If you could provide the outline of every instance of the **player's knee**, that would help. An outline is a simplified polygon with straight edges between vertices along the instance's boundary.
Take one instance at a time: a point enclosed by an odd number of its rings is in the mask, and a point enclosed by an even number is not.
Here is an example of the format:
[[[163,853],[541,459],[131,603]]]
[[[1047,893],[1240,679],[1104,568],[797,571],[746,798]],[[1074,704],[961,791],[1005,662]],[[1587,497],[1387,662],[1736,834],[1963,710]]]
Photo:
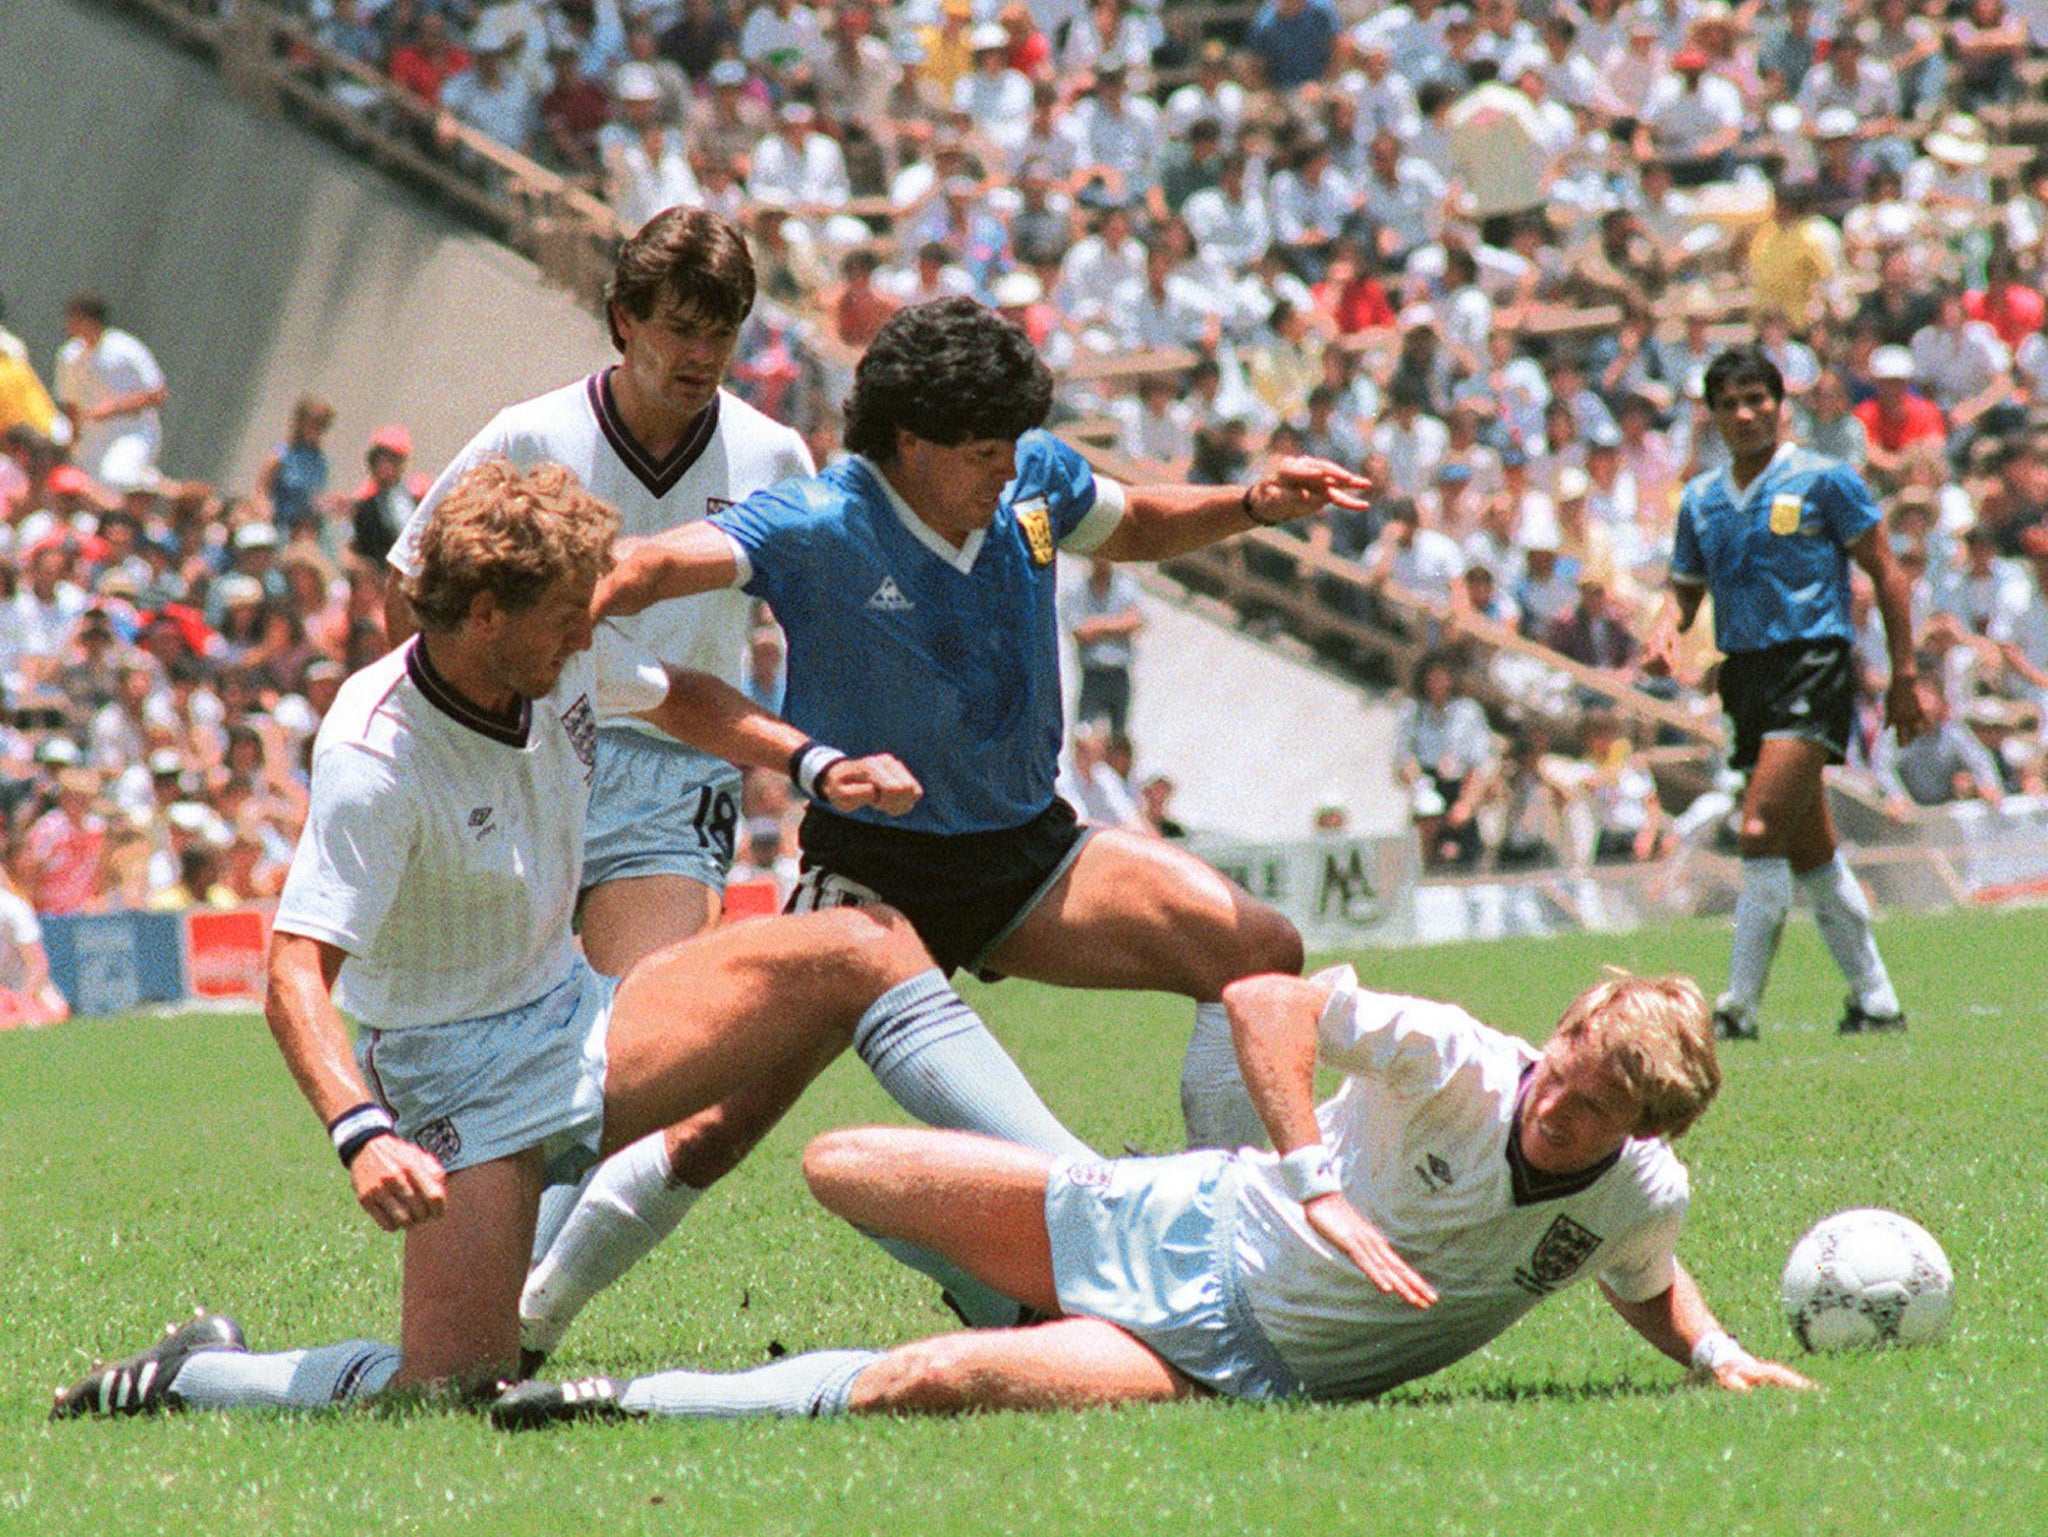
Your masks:
[[[846,1215],[846,1208],[853,1193],[865,1187],[868,1177],[885,1157],[886,1130],[878,1128],[849,1128],[823,1133],[811,1141],[803,1156],[803,1174],[815,1199],[837,1215]]]
[[[828,955],[850,984],[872,995],[931,967],[932,961],[907,919],[893,908],[878,904],[857,908],[839,908],[820,914],[820,953]]]
[[[1245,915],[1242,928],[1244,938],[1240,976],[1270,973],[1299,974],[1305,962],[1304,946],[1298,931],[1289,919],[1276,910],[1263,904],[1255,904]]]

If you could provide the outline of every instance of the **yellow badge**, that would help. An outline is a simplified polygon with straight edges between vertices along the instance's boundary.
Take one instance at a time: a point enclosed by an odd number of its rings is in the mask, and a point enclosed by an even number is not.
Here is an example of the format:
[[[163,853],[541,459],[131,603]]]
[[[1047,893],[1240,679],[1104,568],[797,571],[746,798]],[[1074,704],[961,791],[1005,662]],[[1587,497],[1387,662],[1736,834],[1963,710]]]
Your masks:
[[[1033,563],[1041,567],[1051,565],[1055,558],[1055,549],[1049,509],[1042,498],[1029,503],[1017,505],[1013,510],[1018,526],[1025,537]]]
[[[1803,506],[1802,498],[1796,494],[1780,494],[1773,497],[1770,510],[1769,527],[1772,533],[1782,536],[1796,535],[1800,530]]]

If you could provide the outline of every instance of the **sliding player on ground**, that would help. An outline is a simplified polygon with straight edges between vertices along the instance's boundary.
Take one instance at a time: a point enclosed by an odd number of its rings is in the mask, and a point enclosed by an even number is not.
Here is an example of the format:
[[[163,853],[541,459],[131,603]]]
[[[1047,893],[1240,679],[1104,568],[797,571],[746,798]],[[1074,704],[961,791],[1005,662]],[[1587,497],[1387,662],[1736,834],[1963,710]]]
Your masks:
[[[1788,1367],[1751,1356],[1718,1323],[1675,1254],[1690,1183],[1668,1143],[1705,1112],[1720,1083],[1706,1001],[1691,980],[1611,974],[1572,1001],[1541,1051],[1446,1004],[1365,991],[1345,966],[1308,979],[1272,976],[1236,980],[1224,992],[1244,1075],[1275,1150],[1203,1151],[1156,1159],[1059,1158],[959,1133],[880,1128],[827,1133],[809,1146],[805,1172],[820,1202],[861,1228],[932,1248],[1053,1322],[939,1337],[890,1350],[809,1352],[741,1373],[666,1372],[628,1381],[527,1382],[501,1395],[492,1414],[507,1429],[581,1418],[1055,1409],[1208,1396],[1345,1400],[1369,1397],[1462,1359],[1564,1288],[1593,1276],[1617,1313],[1659,1351],[1731,1390],[1812,1385]],[[1312,1084],[1318,1061],[1343,1075],[1337,1094],[1317,1107]]]

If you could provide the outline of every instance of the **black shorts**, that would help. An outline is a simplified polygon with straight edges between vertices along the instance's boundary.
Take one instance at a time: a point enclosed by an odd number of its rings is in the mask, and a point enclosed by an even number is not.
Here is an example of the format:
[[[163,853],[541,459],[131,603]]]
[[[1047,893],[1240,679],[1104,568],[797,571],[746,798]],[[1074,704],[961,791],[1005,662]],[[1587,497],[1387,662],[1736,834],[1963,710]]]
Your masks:
[[[938,834],[859,822],[812,805],[801,823],[802,873],[784,911],[802,912],[880,899],[904,913],[940,967],[949,974],[962,968],[993,981],[981,963],[1026,917],[1046,890],[1066,872],[1089,834],[1067,802],[1056,798],[1043,812],[1018,827],[978,833]]]
[[[1725,710],[1734,722],[1734,744],[1729,763],[1745,772],[1755,767],[1763,739],[1785,736],[1814,742],[1825,749],[1830,763],[1843,762],[1854,721],[1854,684],[1849,643],[1841,640],[1792,642],[1755,651],[1729,653],[1720,670],[1719,689]]]

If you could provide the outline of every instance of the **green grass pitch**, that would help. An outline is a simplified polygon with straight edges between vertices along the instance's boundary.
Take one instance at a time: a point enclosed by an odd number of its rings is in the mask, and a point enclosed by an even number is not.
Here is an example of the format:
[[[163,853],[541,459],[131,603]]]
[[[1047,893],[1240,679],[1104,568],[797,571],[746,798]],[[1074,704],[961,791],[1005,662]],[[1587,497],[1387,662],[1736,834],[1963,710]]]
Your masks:
[[[1204,1405],[1082,1415],[881,1422],[632,1424],[507,1439],[467,1415],[435,1409],[45,1424],[49,1389],[102,1355],[126,1354],[196,1302],[237,1315],[256,1349],[394,1332],[398,1247],[357,1212],[322,1137],[254,1015],[83,1022],[0,1041],[0,1533],[1119,1533],[1765,1533],[2034,1534],[2048,1532],[2048,1184],[2042,1142],[2048,1119],[2048,913],[1893,919],[1881,937],[1913,1019],[1909,1036],[1838,1040],[1839,983],[1807,919],[1794,918],[1766,1005],[1764,1041],[1726,1049],[1723,1099],[1681,1147],[1696,1189],[1682,1252],[1724,1320],[1749,1345],[1809,1367],[1823,1394],[1737,1397],[1688,1386],[1582,1285],[1455,1369],[1364,1407]],[[840,1123],[897,1118],[856,1062],[838,1065],[748,1166],[699,1207],[676,1239],[588,1311],[556,1364],[565,1372],[749,1366],[782,1348],[888,1343],[949,1327],[928,1288],[807,1202],[794,1161],[807,1134]],[[1100,1147],[1177,1145],[1176,1080],[1188,1009],[1176,1000],[1056,992],[1011,982],[973,995],[1057,1110]],[[1777,1314],[1777,1274],[1793,1238],[1828,1211],[1868,1203],[1907,1211],[1943,1241],[1957,1272],[1957,1320],[1946,1342],[1931,1349],[1804,1361]],[[1700,923],[1647,934],[1368,954],[1357,961],[1369,985],[1445,996],[1536,1039],[1601,962],[1723,976],[1726,928]]]

